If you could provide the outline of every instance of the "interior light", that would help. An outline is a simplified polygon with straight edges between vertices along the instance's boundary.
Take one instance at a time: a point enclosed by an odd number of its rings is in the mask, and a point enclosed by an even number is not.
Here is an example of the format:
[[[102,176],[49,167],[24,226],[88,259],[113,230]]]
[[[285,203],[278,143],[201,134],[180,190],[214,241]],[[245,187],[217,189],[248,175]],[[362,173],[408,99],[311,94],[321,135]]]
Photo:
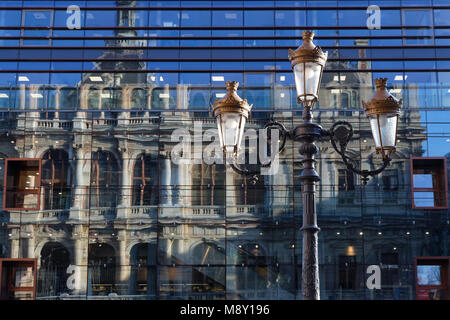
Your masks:
[[[340,93],[340,89],[331,89],[331,93],[334,94],[339,94]]]
[[[29,95],[33,98],[43,98],[43,95],[39,93],[32,93]]]
[[[223,98],[225,95],[225,93],[216,93],[216,98]]]
[[[280,81],[285,81],[285,76],[280,76]]]
[[[9,96],[8,95],[4,93],[0,93],[0,98],[9,98]]]
[[[164,98],[165,99],[170,98],[170,95],[167,93],[160,93],[159,96],[159,98]]]
[[[408,76],[407,75],[403,77],[403,75],[397,75],[394,77],[394,81],[399,81],[406,80]]]
[[[346,75],[340,75],[342,76],[335,75],[333,78],[334,81],[339,81],[340,78],[340,81],[345,81],[346,79]]]
[[[95,82],[103,82],[103,81],[102,77],[98,76],[91,76],[89,77],[90,81]]]
[[[24,76],[19,76],[19,81],[23,82],[27,82],[30,81],[28,77]]]
[[[280,97],[283,98],[285,97],[285,93],[280,93]]]
[[[161,75],[159,78],[159,81],[164,81],[164,79]]]
[[[393,93],[401,93],[402,91],[402,89],[398,88],[394,88],[396,89],[391,89],[390,92]]]
[[[224,81],[224,76],[212,76],[212,81],[218,81],[216,82],[220,81]]]
[[[155,76],[151,76],[151,81],[156,81],[156,77]]]

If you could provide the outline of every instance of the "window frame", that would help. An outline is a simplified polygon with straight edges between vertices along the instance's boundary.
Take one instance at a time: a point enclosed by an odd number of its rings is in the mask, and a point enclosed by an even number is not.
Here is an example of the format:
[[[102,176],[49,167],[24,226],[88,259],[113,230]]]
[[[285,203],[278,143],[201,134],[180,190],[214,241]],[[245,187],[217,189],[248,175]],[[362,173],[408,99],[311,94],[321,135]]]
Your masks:
[[[31,211],[40,210],[41,198],[41,185],[42,163],[42,158],[6,158],[4,163],[5,167],[4,174],[3,197],[3,210],[8,211],[21,211],[19,210],[27,211]],[[17,161],[38,161],[38,180],[36,190],[30,191],[26,194],[38,194],[36,207],[30,208],[10,208],[6,207],[7,182],[8,164],[10,162],[14,162]]]
[[[41,184],[40,186],[43,191],[43,201],[42,210],[68,210],[70,207],[70,200],[68,207],[63,207],[58,208],[58,204],[54,202],[54,196],[56,192],[60,193],[64,197],[70,197],[71,192],[72,178],[72,169],[69,160],[69,156],[67,152],[63,149],[50,149],[43,154],[42,160],[47,162],[50,161],[51,165],[51,178],[46,180],[43,176],[42,164],[41,169],[42,173],[40,174],[41,180]],[[52,151],[57,153],[64,158],[63,153],[67,154],[67,159],[56,159],[52,158],[48,159],[43,159],[47,154]],[[56,178],[57,174],[57,170],[61,170],[63,178],[65,176],[66,180],[64,184],[64,179]],[[49,193],[49,204],[45,198],[46,193],[47,189]],[[46,183],[50,183],[47,186]],[[50,207],[47,207],[48,204]]]
[[[410,157],[410,173],[411,195],[411,201],[412,209],[433,210],[439,210],[448,209],[448,196],[447,162],[446,157]],[[414,188],[414,168],[413,166],[414,160],[442,160],[442,167],[439,169],[443,169],[443,189],[435,188]],[[417,206],[415,205],[414,192],[432,192],[434,193],[439,191],[444,194],[443,201],[443,205],[430,207]]]
[[[35,8],[37,9],[24,9],[22,12],[21,16],[20,35],[21,39],[20,40],[20,45],[25,47],[29,46],[34,47],[52,47],[52,43],[54,19],[54,10],[52,9],[41,9]],[[28,40],[24,39],[24,35],[27,28],[32,27],[34,26],[29,26],[25,25],[26,19],[26,13],[29,12],[42,12],[44,11],[50,13],[50,25],[45,29],[43,29],[47,27],[37,27],[40,28],[36,30],[48,30],[49,34],[46,38],[48,38],[48,43],[39,45],[33,44],[24,44],[24,40]],[[44,36],[41,37],[44,38]]]
[[[132,173],[132,186],[131,190],[130,204],[133,208],[134,206],[141,207],[153,206],[158,204],[145,204],[144,196],[145,194],[145,187],[148,186],[150,187],[150,202],[156,201],[154,202],[159,203],[160,199],[159,192],[159,185],[158,183],[160,178],[159,169],[159,161],[148,154],[142,153],[135,159],[133,166]],[[148,177],[145,175],[146,161],[154,164],[153,168],[157,166],[156,175]],[[139,161],[141,161],[141,175],[136,177],[135,173],[135,169],[138,164],[139,166]],[[139,196],[139,204],[135,205],[135,197]],[[134,184],[136,180],[140,182],[139,186]],[[139,190],[135,187],[138,186]]]

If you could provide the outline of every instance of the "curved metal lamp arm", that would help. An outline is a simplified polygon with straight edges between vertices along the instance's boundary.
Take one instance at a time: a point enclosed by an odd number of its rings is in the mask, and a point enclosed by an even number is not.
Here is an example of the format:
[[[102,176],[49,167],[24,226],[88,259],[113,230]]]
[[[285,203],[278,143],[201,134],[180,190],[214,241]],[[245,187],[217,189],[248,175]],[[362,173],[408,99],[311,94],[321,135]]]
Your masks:
[[[238,166],[236,157],[234,157],[232,162],[230,163],[230,167],[237,173],[241,175],[248,176],[252,176],[251,180],[254,185],[258,179],[257,176],[261,174],[261,168],[267,168],[271,166],[272,160],[265,164],[261,164],[257,170],[249,170],[246,168],[241,168]],[[273,121],[268,123],[264,126],[264,130],[271,127],[275,127],[278,128],[281,134],[281,143],[277,154],[281,153],[284,150],[287,138],[289,137],[289,131],[285,128],[283,124]]]
[[[362,181],[365,186],[370,178],[367,177],[376,175],[382,172],[390,163],[391,159],[387,157],[383,159],[383,164],[380,168],[371,171],[367,170],[362,170],[356,169],[354,165],[351,163],[352,159],[345,154],[347,146],[353,135],[353,127],[349,122],[345,121],[337,121],[331,128],[328,132],[333,147],[338,153],[341,157],[344,163],[349,170],[357,174],[362,176]],[[340,143],[338,148],[336,142]]]

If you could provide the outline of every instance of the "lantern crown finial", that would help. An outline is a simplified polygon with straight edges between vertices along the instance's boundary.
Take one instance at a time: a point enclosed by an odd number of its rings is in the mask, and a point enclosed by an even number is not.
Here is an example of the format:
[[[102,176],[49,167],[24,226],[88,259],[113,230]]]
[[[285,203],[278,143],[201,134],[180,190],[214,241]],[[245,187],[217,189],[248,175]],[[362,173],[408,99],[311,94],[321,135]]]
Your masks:
[[[302,37],[303,41],[300,47],[294,51],[289,48],[289,54],[288,56],[292,66],[293,67],[299,63],[308,62],[312,62],[324,66],[327,60],[328,52],[323,52],[320,46],[316,46],[312,41],[314,37],[315,33],[309,30],[304,30],[306,31],[302,31]]]
[[[239,82],[235,81],[227,81],[226,84],[226,86],[228,93],[232,93],[237,91],[237,89],[239,86]]]
[[[302,31],[302,38],[303,40],[307,40],[312,41],[313,39],[315,34],[314,31],[309,30],[306,30]]]
[[[375,79],[375,85],[377,89],[386,89],[387,85],[387,82],[388,78],[379,78]]]

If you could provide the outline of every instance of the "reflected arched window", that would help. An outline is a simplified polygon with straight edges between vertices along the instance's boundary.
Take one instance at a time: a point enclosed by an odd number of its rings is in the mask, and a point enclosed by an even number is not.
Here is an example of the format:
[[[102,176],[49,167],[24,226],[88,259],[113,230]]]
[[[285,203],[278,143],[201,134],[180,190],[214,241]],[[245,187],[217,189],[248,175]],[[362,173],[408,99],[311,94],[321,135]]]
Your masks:
[[[152,156],[144,155],[142,154],[136,161],[133,172],[133,186],[132,205],[137,206],[156,205],[158,204],[159,194],[158,186],[159,176],[158,161],[150,157]]]
[[[190,93],[189,108],[197,110],[202,109],[206,109],[209,107],[210,99],[210,90],[208,89],[190,88]]]
[[[215,243],[204,242],[204,243],[199,244],[193,249],[192,256],[192,263],[195,265],[199,264],[200,265],[206,265],[225,264],[225,257],[224,248]]]
[[[67,152],[60,149],[50,150],[45,153],[42,159],[42,172],[41,183],[44,193],[44,201],[43,208],[44,210],[67,209],[70,207],[70,200],[71,180],[72,174]]]
[[[100,104],[99,106],[100,98],[100,94],[98,89],[96,88],[89,88],[88,99],[88,109],[91,110],[96,110],[100,109]]]
[[[114,90],[111,88],[105,88],[102,90],[101,97],[102,98],[101,101],[102,101],[101,108],[103,110],[109,110],[114,109]]]
[[[103,88],[101,95],[102,106],[101,108],[106,119],[116,119],[119,112],[107,111],[110,110],[117,110],[122,109],[122,88]]]
[[[147,105],[147,97],[146,90],[141,88],[136,88],[132,90],[131,99],[131,109],[134,110],[145,110]],[[144,112],[140,111],[142,112],[131,112],[131,117],[136,117],[143,116]]]
[[[100,295],[106,295],[113,292],[116,292],[115,282],[116,262],[115,252],[113,247],[104,243],[89,244],[89,256],[88,260],[89,274],[88,278],[90,281],[91,291],[93,296]]]
[[[260,175],[257,180],[252,178],[252,177],[241,175],[234,173],[234,182],[236,193],[236,199],[238,205],[264,205],[265,201],[265,197],[266,191],[265,184],[264,175]],[[244,138],[244,142],[246,146],[244,153],[245,157],[245,163],[244,167],[251,171],[257,171],[260,165],[258,159],[254,159],[250,155],[249,148],[247,147],[249,142]],[[258,161],[257,165],[252,163],[255,160]],[[266,150],[270,150],[270,145],[269,143]],[[255,143],[259,143],[258,138]],[[251,139],[250,135],[248,138]]]
[[[193,165],[192,174],[193,183],[192,190],[192,205],[223,205],[225,201],[225,180],[226,175],[225,166],[222,164],[216,164],[208,165],[204,163]]]
[[[215,243],[209,242],[205,242],[198,245],[193,249],[192,256],[192,292],[197,293],[215,293],[224,292],[226,279],[225,278],[225,255],[224,248]]]
[[[175,108],[176,106],[176,89],[156,88],[158,89],[153,89],[151,97],[152,109],[157,109],[159,110],[164,109]]]
[[[67,279],[69,275],[66,270],[70,264],[70,255],[68,250],[61,244],[57,242],[50,242],[45,244],[41,251],[40,259],[40,264],[38,281],[39,281],[37,288],[39,290],[37,294],[39,296],[57,296],[68,291],[67,284]]]
[[[268,283],[268,277],[267,258],[264,250],[257,243],[249,243],[238,246],[238,258],[237,263],[241,266],[238,270],[238,274],[236,278],[237,282],[237,287],[239,291],[248,291],[261,290],[265,291]]]
[[[241,175],[236,174],[235,177],[236,188],[237,198],[238,204],[243,205],[264,205],[265,199],[265,194],[266,190],[264,182],[264,176],[258,177],[258,180],[254,181],[249,177]]]
[[[350,100],[349,97],[349,93],[345,92],[341,92],[341,108],[346,109],[347,109],[351,106],[349,104]]]
[[[130,253],[130,264],[131,268],[130,283],[130,294],[147,295],[155,295],[156,291],[156,244],[139,243],[133,246]]]
[[[91,207],[115,207],[117,203],[118,191],[120,187],[119,182],[119,169],[117,160],[113,154],[109,152],[100,151],[92,153],[92,166],[91,173],[92,171],[91,182]]]

